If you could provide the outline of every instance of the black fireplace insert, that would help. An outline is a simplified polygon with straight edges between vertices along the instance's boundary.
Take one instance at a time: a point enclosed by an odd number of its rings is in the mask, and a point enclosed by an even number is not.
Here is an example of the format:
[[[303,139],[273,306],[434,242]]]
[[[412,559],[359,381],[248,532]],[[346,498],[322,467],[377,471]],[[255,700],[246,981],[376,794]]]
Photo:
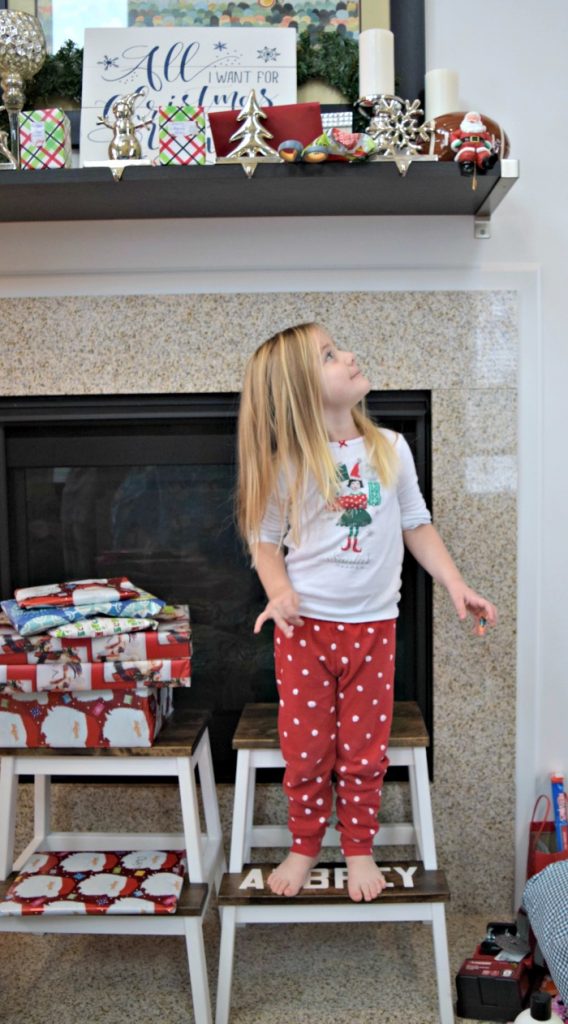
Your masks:
[[[12,596],[14,588],[85,577],[125,575],[161,598],[190,605],[194,648],[191,689],[175,691],[175,704],[212,710],[211,735],[217,781],[233,781],[235,765],[230,741],[242,706],[248,702],[276,701],[270,627],[256,638],[251,627],[264,604],[262,589],[236,534],[233,510],[236,420],[239,398],[235,393],[171,394],[0,398],[0,571],[2,599]],[[396,669],[396,698],[417,700],[432,736],[432,613],[430,580],[410,556],[405,559]],[[423,493],[431,504],[430,441],[430,393],[425,391],[372,392],[367,398],[369,412],[380,424],[403,433],[412,448]]]

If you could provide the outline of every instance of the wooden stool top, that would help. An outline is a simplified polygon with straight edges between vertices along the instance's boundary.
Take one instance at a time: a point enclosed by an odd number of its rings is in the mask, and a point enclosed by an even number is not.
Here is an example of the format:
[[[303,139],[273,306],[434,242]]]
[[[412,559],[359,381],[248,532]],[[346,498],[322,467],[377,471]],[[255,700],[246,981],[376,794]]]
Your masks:
[[[186,877],[176,911],[176,915],[191,916],[201,916],[208,896],[208,885],[204,883],[189,883]],[[19,877],[17,873],[13,873],[4,881],[0,881],[0,900],[4,899],[9,886]],[[69,914],[56,914],[57,918],[76,918],[77,915],[72,913],[71,908]],[[143,917],[142,915],[130,914],[117,915],[113,913],[113,916]],[[1,915],[1,920],[8,920],[10,915]],[[25,916],[37,918],[43,915],[34,914]],[[99,915],[81,915],[82,919],[86,916],[101,916]],[[16,920],[21,921],[23,916],[18,916]],[[51,921],[54,917],[53,912],[50,916]]]
[[[175,712],[168,720],[151,747],[77,748],[0,748],[0,756],[34,757],[43,756],[119,757],[130,756],[150,757],[185,757],[192,756],[211,716],[208,711],[199,711],[188,709],[183,709]]]
[[[264,864],[246,864],[241,872],[224,874],[218,897],[219,906],[311,904],[344,904],[357,905],[349,898],[346,882],[346,867],[344,863],[321,863],[311,871],[312,887],[303,889],[294,897],[279,896],[272,893],[267,884],[268,877],[274,865]],[[425,870],[421,862],[383,861],[378,864],[386,877],[387,887],[373,903],[442,902],[451,898],[444,871],[439,870]]]
[[[279,749],[279,741],[277,724],[278,704],[272,703],[245,704],[232,743],[233,749]],[[415,701],[394,702],[394,714],[389,747],[428,747],[430,740],[419,706]]]

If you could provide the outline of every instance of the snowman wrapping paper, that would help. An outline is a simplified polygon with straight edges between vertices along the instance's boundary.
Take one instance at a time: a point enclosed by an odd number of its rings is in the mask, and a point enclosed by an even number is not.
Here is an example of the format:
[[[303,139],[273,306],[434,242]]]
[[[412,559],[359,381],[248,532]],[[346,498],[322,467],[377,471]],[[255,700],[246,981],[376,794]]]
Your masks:
[[[124,851],[102,852],[79,852],[35,853],[27,861],[0,901],[0,915],[16,915],[72,913],[85,914],[169,914],[175,912],[182,889],[187,867],[185,851]]]

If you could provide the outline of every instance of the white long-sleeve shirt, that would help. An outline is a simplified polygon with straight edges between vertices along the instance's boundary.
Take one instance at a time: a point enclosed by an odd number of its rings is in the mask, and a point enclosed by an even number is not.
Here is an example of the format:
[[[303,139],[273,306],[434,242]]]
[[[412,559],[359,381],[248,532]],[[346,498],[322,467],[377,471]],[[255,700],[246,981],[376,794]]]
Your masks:
[[[394,444],[399,458],[398,475],[392,488],[384,487],[368,460],[363,438],[328,443],[339,472],[340,492],[336,506],[331,508],[325,503],[313,479],[309,479],[301,522],[301,537],[298,545],[294,541],[287,523],[283,531],[279,506],[275,495],[269,501],[260,531],[260,541],[279,545],[282,541],[287,549],[285,561],[291,584],[300,597],[300,614],[324,620],[354,622],[373,621],[397,617],[404,549],[402,532],[432,521],[419,487],[413,458],[409,447],[402,435],[383,430],[390,442]]]

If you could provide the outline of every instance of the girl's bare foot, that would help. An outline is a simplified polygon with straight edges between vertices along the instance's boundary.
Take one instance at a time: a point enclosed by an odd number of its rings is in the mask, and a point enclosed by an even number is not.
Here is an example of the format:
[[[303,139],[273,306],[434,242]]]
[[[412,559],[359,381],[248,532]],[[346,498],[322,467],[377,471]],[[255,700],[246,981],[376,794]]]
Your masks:
[[[348,871],[348,892],[351,899],[356,902],[373,900],[379,896],[385,887],[386,882],[384,877],[371,856],[356,856],[346,857],[346,863]]]
[[[296,895],[304,885],[311,869],[318,861],[318,857],[310,857],[290,852],[281,864],[272,871],[268,879],[268,885],[273,893],[291,897]]]

